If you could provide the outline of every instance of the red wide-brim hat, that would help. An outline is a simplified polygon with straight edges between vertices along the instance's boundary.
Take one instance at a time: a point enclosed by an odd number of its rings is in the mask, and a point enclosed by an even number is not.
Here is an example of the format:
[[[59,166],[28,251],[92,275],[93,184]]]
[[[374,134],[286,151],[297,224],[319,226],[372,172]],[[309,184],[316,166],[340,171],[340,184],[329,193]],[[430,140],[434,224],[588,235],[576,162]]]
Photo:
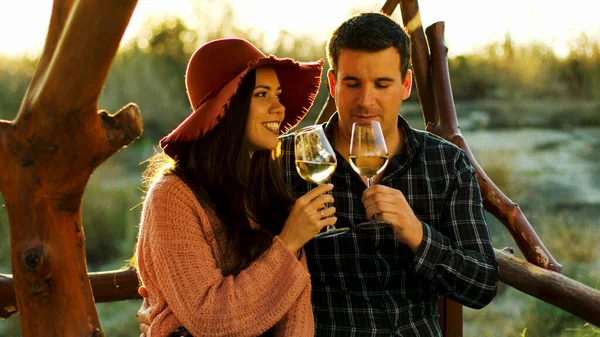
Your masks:
[[[281,102],[285,108],[285,116],[280,128],[282,134],[297,125],[307,113],[314,101],[320,84],[323,61],[309,62],[298,62],[289,58],[278,58],[272,55],[267,56],[246,40],[233,38],[215,40],[205,44],[195,51],[187,65],[186,76],[186,88],[193,111],[187,118],[165,137],[160,140],[160,146],[166,154],[173,158],[177,155],[178,143],[193,141],[204,136],[218,124],[226,113],[230,100],[235,94],[244,76],[250,71],[259,67],[266,66],[272,67],[277,74],[282,90]]]

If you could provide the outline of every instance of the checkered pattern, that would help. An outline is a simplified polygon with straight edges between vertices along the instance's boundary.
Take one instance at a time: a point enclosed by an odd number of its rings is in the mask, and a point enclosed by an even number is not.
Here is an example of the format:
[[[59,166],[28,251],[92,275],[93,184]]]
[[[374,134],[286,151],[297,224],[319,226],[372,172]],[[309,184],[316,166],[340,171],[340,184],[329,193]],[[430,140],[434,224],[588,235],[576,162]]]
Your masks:
[[[395,239],[391,229],[359,230],[354,225],[367,220],[361,199],[365,186],[360,177],[337,152],[338,166],[331,180],[338,222],[335,226],[352,228],[348,233],[333,238],[313,239],[305,247],[312,279],[313,292],[312,296],[317,336],[441,336],[437,308],[438,294],[443,294],[469,307],[480,308],[489,303],[495,295],[498,278],[498,269],[487,228],[479,189],[472,166],[461,149],[431,134],[412,129],[401,116],[398,124],[404,132],[406,142],[403,151],[391,158],[380,183],[402,191],[413,210],[422,223],[424,235],[422,243],[416,254]],[[301,179],[294,166],[293,135],[281,137],[283,176],[296,198],[301,196],[316,186]],[[333,129],[337,121],[337,113],[325,126],[325,133],[333,145]]]

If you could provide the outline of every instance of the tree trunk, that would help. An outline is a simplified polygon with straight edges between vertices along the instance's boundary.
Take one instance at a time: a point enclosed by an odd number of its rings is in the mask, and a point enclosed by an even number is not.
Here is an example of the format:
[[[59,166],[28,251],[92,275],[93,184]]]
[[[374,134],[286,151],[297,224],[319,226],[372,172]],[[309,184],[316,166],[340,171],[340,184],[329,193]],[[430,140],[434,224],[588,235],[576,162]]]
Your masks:
[[[0,173],[0,190],[4,197],[10,225],[11,259],[17,303],[19,309],[23,336],[103,336],[98,318],[86,267],[85,254],[85,240],[81,218],[81,200],[88,180],[95,168],[114,153],[140,136],[142,128],[141,117],[137,106],[129,104],[113,117],[97,109],[98,98],[137,0],[110,0],[58,1],[54,3],[46,41],[43,52],[15,121],[0,121],[0,157],[3,163]]]

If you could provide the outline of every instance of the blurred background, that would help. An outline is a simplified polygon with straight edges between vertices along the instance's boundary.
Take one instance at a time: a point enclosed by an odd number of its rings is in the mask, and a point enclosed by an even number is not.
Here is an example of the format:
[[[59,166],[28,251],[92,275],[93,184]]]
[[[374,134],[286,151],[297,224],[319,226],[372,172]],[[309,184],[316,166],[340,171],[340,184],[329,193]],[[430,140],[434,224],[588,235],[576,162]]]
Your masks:
[[[474,154],[488,175],[511,199],[519,204],[542,240],[563,267],[563,274],[597,289],[600,282],[600,65],[600,26],[588,1],[517,1],[420,0],[421,14],[425,28],[436,21],[445,21],[451,81],[461,129]],[[100,108],[113,113],[129,102],[136,102],[142,111],[144,130],[142,137],[110,158],[96,170],[88,183],[83,202],[83,219],[86,236],[88,269],[92,272],[121,268],[132,255],[137,233],[142,199],[141,173],[145,167],[144,160],[152,155],[159,140],[190,113],[183,77],[188,57],[202,43],[218,37],[244,37],[268,53],[307,61],[325,58],[325,42],[331,31],[354,12],[379,10],[384,0],[315,1],[254,1],[180,0],[160,1],[140,0],[112,67],[100,100]],[[44,41],[51,8],[50,0],[24,0],[0,3],[0,28],[7,33],[0,34],[0,119],[14,120],[33,72]],[[482,311],[465,308],[465,336],[600,336],[600,329],[558,309],[501,284],[496,299]],[[135,314],[141,302],[136,300],[97,305],[105,336],[138,336]],[[9,226],[3,200],[0,195],[0,273],[10,274]],[[416,129],[424,128],[416,89],[402,107],[401,113]],[[505,228],[488,213],[488,220],[494,246],[518,248]],[[0,322],[0,336],[21,336],[18,314]],[[327,95],[323,86],[312,109],[301,125],[314,123]],[[392,18],[402,22],[397,8]]]

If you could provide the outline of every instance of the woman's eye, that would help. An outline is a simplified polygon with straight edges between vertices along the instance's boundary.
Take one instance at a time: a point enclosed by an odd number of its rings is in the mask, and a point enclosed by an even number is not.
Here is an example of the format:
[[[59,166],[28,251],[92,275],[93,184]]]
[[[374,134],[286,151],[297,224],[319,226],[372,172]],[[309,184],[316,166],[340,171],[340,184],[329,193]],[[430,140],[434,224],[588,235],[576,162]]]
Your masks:
[[[255,93],[254,96],[257,97],[266,97],[267,95],[267,93],[265,92],[257,92],[259,93]]]

